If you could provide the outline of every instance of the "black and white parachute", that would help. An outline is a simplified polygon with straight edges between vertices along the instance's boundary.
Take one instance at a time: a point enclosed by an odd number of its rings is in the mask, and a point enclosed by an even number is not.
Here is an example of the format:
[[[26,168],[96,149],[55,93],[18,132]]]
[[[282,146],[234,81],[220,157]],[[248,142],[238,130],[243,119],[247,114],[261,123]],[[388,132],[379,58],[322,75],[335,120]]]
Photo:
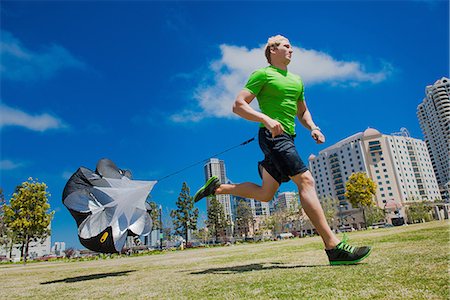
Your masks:
[[[120,253],[125,245],[127,236],[138,236],[150,234],[152,221],[148,213],[150,207],[146,200],[156,181],[140,181],[132,180],[131,172],[119,169],[110,159],[102,159],[97,164],[95,172],[81,166],[69,179],[63,191],[63,204],[67,207],[77,223],[79,239],[82,245],[91,250],[104,253]]]

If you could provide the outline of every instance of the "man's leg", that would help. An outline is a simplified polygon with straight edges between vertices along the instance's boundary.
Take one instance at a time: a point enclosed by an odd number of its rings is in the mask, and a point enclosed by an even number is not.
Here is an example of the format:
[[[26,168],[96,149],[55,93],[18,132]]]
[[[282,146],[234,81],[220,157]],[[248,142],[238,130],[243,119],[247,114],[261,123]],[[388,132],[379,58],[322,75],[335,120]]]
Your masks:
[[[325,245],[325,249],[331,249],[335,247],[340,241],[334,234],[328,224],[319,200],[315,190],[314,180],[309,170],[305,172],[291,177],[291,178],[297,186],[300,194],[301,202],[303,208],[305,212],[316,229],[320,235]]]
[[[262,175],[263,181],[262,186],[249,182],[238,184],[221,184],[219,188],[216,189],[216,195],[221,194],[231,194],[237,196],[248,198],[252,198],[259,201],[264,202],[269,202],[273,197],[280,186],[278,182],[263,168]]]
[[[346,243],[346,238],[341,243],[331,230],[327,222],[322,208],[314,188],[314,180],[309,170],[305,172],[292,177],[292,180],[298,185],[302,206],[308,216],[323,240],[328,258],[331,265],[354,264],[358,263],[368,257],[371,252],[371,247],[366,246],[358,247],[352,246]]]

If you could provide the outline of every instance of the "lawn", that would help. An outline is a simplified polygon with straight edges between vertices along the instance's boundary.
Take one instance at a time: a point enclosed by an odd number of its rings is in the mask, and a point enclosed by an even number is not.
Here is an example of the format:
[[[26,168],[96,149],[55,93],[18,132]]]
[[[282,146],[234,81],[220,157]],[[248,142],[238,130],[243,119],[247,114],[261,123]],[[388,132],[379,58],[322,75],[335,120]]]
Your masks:
[[[0,299],[166,299],[376,299],[449,299],[449,221],[437,221],[421,224],[349,233],[350,244],[359,245],[373,245],[372,255],[361,264],[346,266],[329,266],[319,237],[223,247],[185,250],[154,255],[80,262],[50,262],[21,265],[0,265]]]

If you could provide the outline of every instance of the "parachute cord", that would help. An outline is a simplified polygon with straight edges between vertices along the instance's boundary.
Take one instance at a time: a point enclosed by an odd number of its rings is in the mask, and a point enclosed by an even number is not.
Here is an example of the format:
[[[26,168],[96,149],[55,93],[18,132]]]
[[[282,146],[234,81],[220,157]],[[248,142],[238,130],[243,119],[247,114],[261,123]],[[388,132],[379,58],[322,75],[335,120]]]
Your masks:
[[[215,154],[207,158],[194,163],[183,168],[170,174],[156,180],[159,182],[170,177],[178,174],[190,168],[202,163],[206,162],[211,158],[216,157],[227,152],[232,150],[241,146],[244,146],[255,140],[256,136],[255,134],[255,136],[241,143],[223,151]]]

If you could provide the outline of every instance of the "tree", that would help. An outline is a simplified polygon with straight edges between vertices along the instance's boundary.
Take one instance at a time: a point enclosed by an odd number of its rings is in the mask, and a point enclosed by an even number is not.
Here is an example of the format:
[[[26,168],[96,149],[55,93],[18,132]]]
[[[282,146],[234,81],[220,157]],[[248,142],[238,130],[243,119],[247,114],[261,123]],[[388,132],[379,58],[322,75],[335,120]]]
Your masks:
[[[149,207],[150,205],[150,211],[149,209],[148,213],[152,221],[151,227],[150,229],[150,233],[149,237],[151,237],[151,232],[152,234],[153,230],[158,228],[161,229],[160,218],[160,212],[158,206],[155,202],[151,201],[148,201]],[[145,242],[146,246],[148,244],[147,241],[148,236],[147,238],[146,236]]]
[[[152,224],[151,231],[156,228],[160,228],[160,212],[158,206],[155,202],[151,201],[150,203],[149,201],[150,209],[149,214],[152,221]]]
[[[215,196],[210,198],[210,205],[208,209],[207,214],[208,218],[206,222],[208,228],[216,242],[220,236],[225,236],[226,232],[226,228],[228,224],[228,222],[225,216],[224,206],[219,202]]]
[[[372,225],[379,222],[384,221],[385,217],[385,212],[383,209],[376,206],[372,206],[367,209],[367,213],[366,215],[367,221],[367,225],[371,226]]]
[[[193,197],[190,196],[190,190],[186,183],[187,182],[183,182],[182,189],[176,202],[177,208],[176,210],[172,210],[170,215],[173,219],[175,233],[184,236],[186,242],[188,242],[188,234],[189,230],[196,230],[198,216],[199,212],[198,208],[194,208],[194,204]]]
[[[18,186],[10,201],[10,205],[5,206],[4,217],[7,226],[22,244],[22,251],[25,264],[28,256],[29,242],[47,238],[50,234],[49,226],[55,211],[49,212],[50,206],[47,199],[50,195],[47,191],[47,185],[44,183],[40,183],[30,178]]]
[[[13,247],[17,239],[16,236],[8,227],[5,220],[5,216],[6,202],[4,198],[3,190],[0,187],[0,248],[4,247],[9,253],[9,256],[11,259]]]
[[[273,233],[273,232],[275,225],[272,217],[270,216],[265,216],[259,224],[259,229],[263,236],[264,236],[270,232]]]
[[[77,252],[76,248],[70,247],[64,251],[65,254],[67,258],[74,258],[76,256]]]
[[[202,243],[207,244],[208,241],[211,235],[209,231],[206,227],[199,229],[193,233],[194,237],[202,242]]]
[[[338,210],[339,201],[337,199],[330,197],[325,197],[321,199],[321,203],[327,222],[330,227],[333,227],[336,217]]]
[[[245,201],[240,200],[236,209],[236,223],[239,234],[242,236],[242,233],[247,239],[247,234],[249,233],[250,229],[250,224],[253,225],[254,223],[253,214],[250,205]]]
[[[275,237],[278,233],[286,232],[286,225],[288,225],[290,220],[290,211],[286,210],[276,210],[271,217],[271,226],[273,229],[273,233]]]
[[[412,203],[406,208],[406,213],[408,217],[409,222],[413,223],[420,222],[426,222],[431,220],[430,213],[432,209],[425,201],[421,201],[419,202]]]
[[[299,206],[290,210],[290,218],[293,223],[297,225],[296,229],[297,228],[298,228],[300,232],[300,237],[303,237],[303,229],[306,224],[308,218],[304,212],[304,211],[301,205],[299,205]]]
[[[365,225],[367,228],[367,223],[365,213],[365,208],[368,207],[374,206],[375,204],[373,197],[376,191],[376,184],[369,178],[368,178],[366,173],[362,172],[358,172],[351,175],[346,183],[346,189],[345,196],[349,201],[353,207],[360,207],[362,208]]]
[[[0,188],[0,248],[8,244],[9,239],[8,236],[8,229],[5,222],[4,217],[4,212],[6,204],[4,197],[3,190],[4,189]]]

